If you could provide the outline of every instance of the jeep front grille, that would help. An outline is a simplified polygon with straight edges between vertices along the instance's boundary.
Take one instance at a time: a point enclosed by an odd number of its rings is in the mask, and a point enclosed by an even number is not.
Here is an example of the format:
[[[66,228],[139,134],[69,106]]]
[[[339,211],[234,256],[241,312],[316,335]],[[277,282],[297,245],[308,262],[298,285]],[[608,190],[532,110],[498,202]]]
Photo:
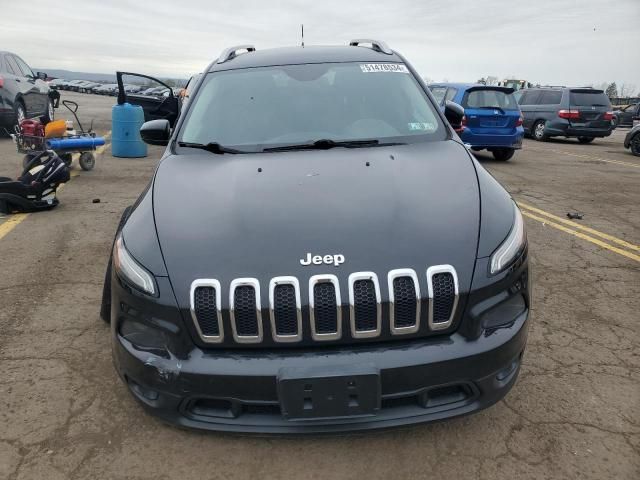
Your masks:
[[[386,286],[388,297],[388,305],[382,294],[378,278],[374,272],[358,272],[350,274],[345,288],[349,295],[348,326],[344,331],[353,339],[375,338],[385,332],[397,335],[444,330],[451,326],[455,316],[459,294],[456,270],[448,264],[428,268],[426,273],[427,295],[423,297],[418,275],[412,269],[399,269],[388,272]],[[231,281],[229,289],[229,322],[236,343],[260,343],[264,341],[263,332],[265,328],[269,329],[274,342],[300,342],[310,333],[312,341],[339,341],[343,335],[343,307],[347,311],[342,302],[340,284],[336,275],[315,275],[310,278],[305,293],[309,310],[304,309],[301,299],[302,293],[299,280],[291,276],[273,277],[269,283],[269,320],[263,325],[260,283],[256,278],[242,278]],[[221,300],[224,294],[218,280],[202,279],[193,282],[191,288],[191,314],[198,334],[205,343],[218,343],[224,340]],[[428,324],[421,326],[421,310],[423,302],[428,310]],[[309,326],[304,328],[302,320],[308,311]],[[388,312],[388,320],[383,317],[383,312]]]

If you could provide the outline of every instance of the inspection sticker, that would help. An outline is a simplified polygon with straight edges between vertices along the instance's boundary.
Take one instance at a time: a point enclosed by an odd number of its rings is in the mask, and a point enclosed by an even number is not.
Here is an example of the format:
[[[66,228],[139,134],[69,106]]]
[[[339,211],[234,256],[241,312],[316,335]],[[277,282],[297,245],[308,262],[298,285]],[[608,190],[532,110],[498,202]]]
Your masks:
[[[408,127],[410,131],[435,131],[436,127],[433,123],[421,122],[417,122],[413,123],[408,123]]]
[[[409,73],[409,71],[404,64],[390,63],[371,63],[367,64],[360,64],[361,72],[368,73],[384,72],[397,73]]]

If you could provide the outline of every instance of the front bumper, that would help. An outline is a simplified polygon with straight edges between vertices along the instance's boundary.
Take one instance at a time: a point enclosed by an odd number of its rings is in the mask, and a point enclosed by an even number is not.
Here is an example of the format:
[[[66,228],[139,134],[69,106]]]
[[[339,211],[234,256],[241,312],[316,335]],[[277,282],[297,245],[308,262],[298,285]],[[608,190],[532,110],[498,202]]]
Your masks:
[[[528,309],[513,322],[471,341],[459,334],[410,342],[356,346],[350,348],[276,351],[227,351],[213,352],[193,349],[187,359],[158,355],[150,351],[141,350],[112,329],[114,362],[119,373],[136,399],[150,412],[173,424],[210,430],[253,433],[332,433],[394,427],[433,421],[471,413],[489,407],[505,396],[515,382],[526,343],[528,324]],[[364,364],[380,373],[381,408],[371,415],[315,420],[288,420],[282,415],[277,380],[284,370],[292,367],[313,370],[349,368]]]

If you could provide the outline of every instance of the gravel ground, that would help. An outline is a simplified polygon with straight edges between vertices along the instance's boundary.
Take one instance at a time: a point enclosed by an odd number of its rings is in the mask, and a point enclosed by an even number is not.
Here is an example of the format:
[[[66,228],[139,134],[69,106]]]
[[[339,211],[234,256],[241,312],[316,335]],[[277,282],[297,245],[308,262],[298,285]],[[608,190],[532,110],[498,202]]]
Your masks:
[[[28,215],[7,234],[1,232],[9,217],[0,217],[0,364],[4,373],[0,378],[0,479],[42,479],[309,478],[366,478],[591,479],[640,479],[640,245],[640,160],[622,149],[623,129],[610,137],[582,146],[572,139],[541,143],[525,140],[524,149],[506,164],[479,154],[479,159],[510,191],[523,206],[529,236],[534,282],[534,301],[528,347],[519,381],[504,401],[476,415],[435,424],[385,432],[348,436],[289,438],[257,438],[179,430],[143,413],[118,378],[111,363],[108,329],[98,316],[103,275],[113,234],[122,210],[138,196],[149,180],[162,150],[150,147],[148,159],[111,158],[108,147],[91,172],[79,172],[60,192],[61,205],[51,212]],[[109,132],[112,98],[66,93],[62,96],[79,101],[81,119],[95,119],[94,127],[101,135]],[[21,162],[9,138],[0,138],[0,174],[15,175]],[[581,229],[561,221],[570,210],[585,214],[578,224],[597,231]],[[607,248],[588,239],[597,239],[614,248]]]

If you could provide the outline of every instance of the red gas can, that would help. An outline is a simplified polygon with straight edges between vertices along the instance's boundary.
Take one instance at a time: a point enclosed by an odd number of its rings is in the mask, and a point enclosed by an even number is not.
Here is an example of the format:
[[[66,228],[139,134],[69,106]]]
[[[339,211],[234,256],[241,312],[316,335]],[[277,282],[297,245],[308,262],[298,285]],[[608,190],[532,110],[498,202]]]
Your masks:
[[[20,130],[23,135],[27,136],[40,137],[44,137],[45,133],[44,126],[39,120],[28,119],[24,120],[20,123]]]

